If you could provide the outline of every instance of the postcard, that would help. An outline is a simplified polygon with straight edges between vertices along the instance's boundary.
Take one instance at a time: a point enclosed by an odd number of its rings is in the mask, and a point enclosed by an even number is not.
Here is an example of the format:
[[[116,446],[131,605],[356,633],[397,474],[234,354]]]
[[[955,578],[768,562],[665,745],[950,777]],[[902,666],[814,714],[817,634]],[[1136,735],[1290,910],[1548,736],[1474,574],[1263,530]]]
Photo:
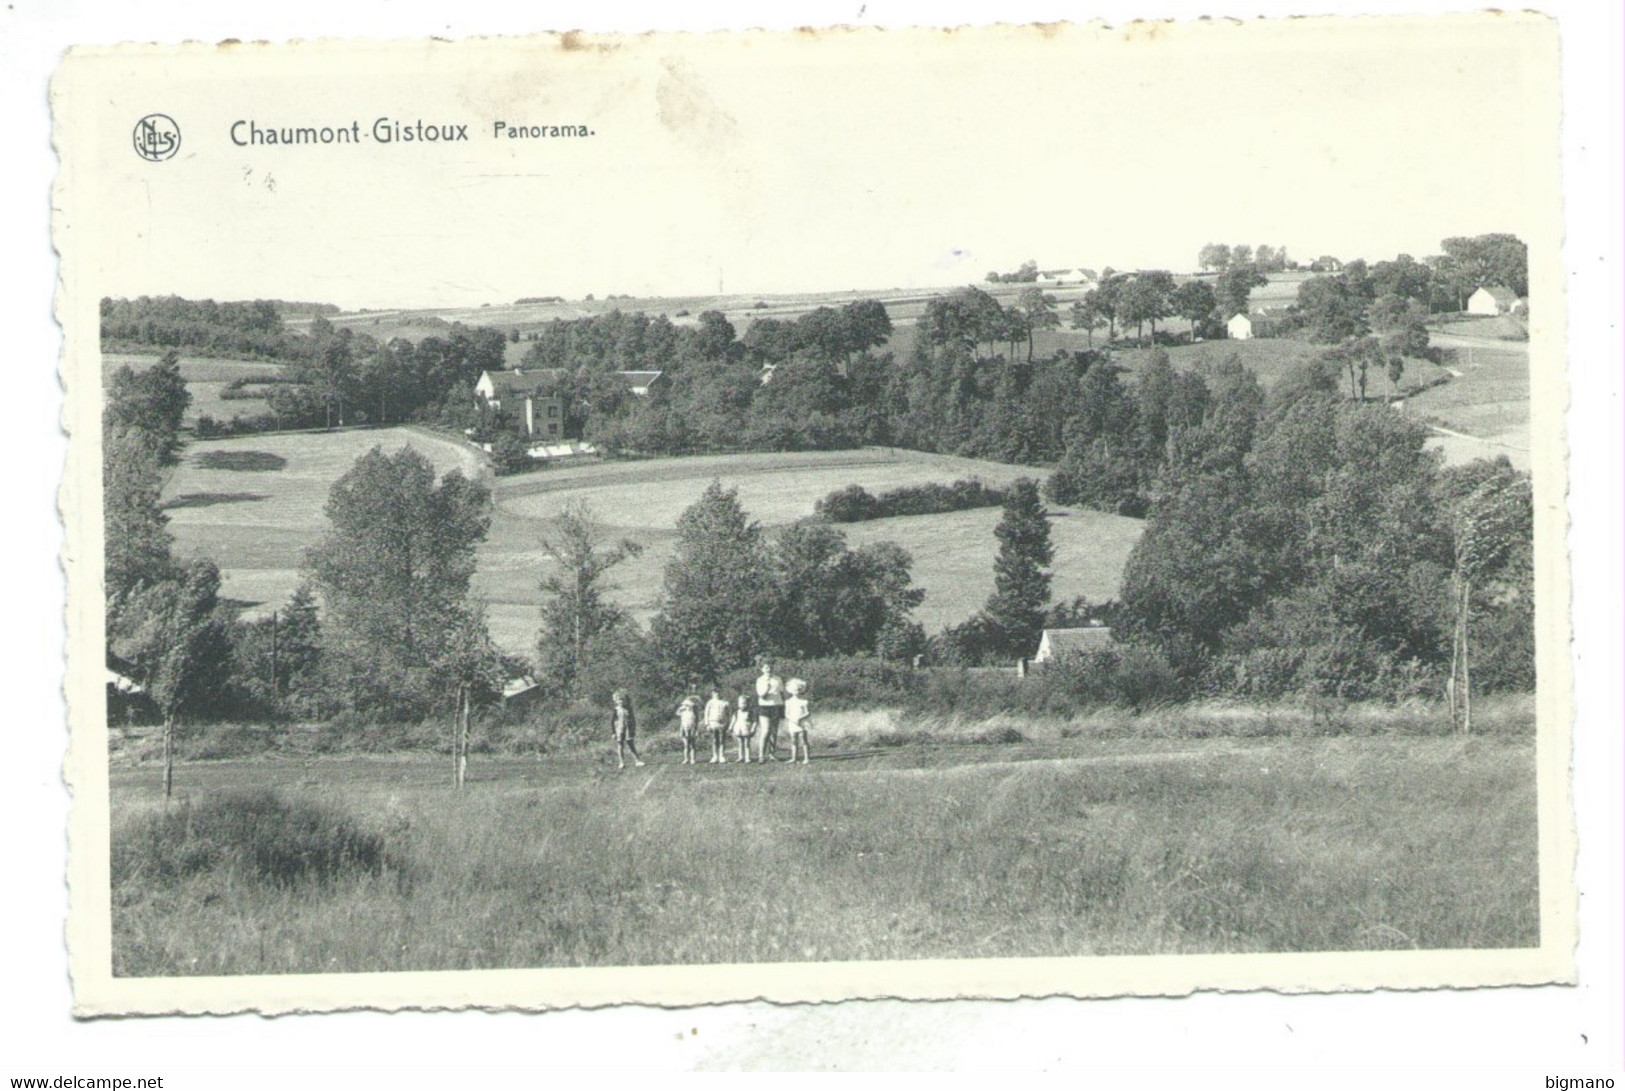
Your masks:
[[[1575,895],[1557,31],[1544,16],[1505,14],[928,29],[77,47],[50,92],[61,168],[54,201],[70,454],[62,492],[70,597],[71,964],[78,1014],[580,1006],[1439,988],[1574,981]]]

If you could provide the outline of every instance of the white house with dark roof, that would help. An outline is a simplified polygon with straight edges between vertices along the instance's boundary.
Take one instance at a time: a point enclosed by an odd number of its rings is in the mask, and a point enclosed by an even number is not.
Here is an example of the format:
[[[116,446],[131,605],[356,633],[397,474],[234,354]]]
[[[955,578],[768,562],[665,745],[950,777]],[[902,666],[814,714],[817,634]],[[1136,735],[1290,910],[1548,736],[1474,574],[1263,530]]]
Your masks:
[[[1110,649],[1114,644],[1109,626],[1099,625],[1075,628],[1043,629],[1037,652],[1031,661],[1036,665],[1052,661],[1062,656]]]
[[[475,385],[476,400],[484,407],[494,411],[504,410],[512,417],[523,422],[526,435],[542,439],[561,439],[564,433],[564,401],[557,391],[567,373],[560,369],[535,369],[527,371],[484,371]]]
[[[1467,313],[1474,315],[1492,316],[1510,313],[1519,302],[1517,294],[1504,285],[1480,286],[1467,300]]]

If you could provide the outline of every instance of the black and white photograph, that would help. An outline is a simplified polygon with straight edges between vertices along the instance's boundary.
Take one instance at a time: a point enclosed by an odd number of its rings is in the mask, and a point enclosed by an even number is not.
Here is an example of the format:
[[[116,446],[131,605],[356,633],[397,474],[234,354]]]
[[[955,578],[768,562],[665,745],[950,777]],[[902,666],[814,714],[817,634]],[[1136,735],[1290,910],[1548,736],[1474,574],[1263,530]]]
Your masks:
[[[1215,988],[1308,991],[1561,983],[1575,979],[1565,328],[1557,24],[1540,14],[1430,17],[411,41],[89,47],[71,51],[53,79],[68,478],[74,1003],[81,1014],[1032,996],[1165,995]]]

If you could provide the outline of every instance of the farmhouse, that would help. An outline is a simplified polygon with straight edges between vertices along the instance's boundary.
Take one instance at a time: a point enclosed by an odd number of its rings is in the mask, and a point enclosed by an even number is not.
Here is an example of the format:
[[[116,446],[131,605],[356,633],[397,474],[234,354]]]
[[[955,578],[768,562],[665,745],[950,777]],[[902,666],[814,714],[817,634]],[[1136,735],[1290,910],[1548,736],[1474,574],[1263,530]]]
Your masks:
[[[1091,283],[1091,279],[1085,271],[1080,269],[1066,269],[1040,271],[1035,279],[1037,284],[1049,286],[1086,285]]]
[[[616,378],[623,382],[629,392],[638,397],[647,397],[658,389],[662,389],[670,385],[670,381],[663,371],[618,371],[614,373]]]
[[[1037,651],[1032,660],[1034,666],[1052,661],[1064,655],[1106,650],[1112,646],[1111,630],[1108,626],[1097,625],[1085,627],[1043,630]]]
[[[1503,284],[1479,287],[1467,300],[1467,314],[1491,316],[1511,313],[1519,302],[1518,296]]]
[[[482,407],[494,412],[503,410],[506,402],[508,413],[523,422],[526,435],[552,439],[562,438],[564,424],[563,399],[555,391],[566,373],[559,369],[539,369],[524,371],[515,369],[510,371],[483,371],[475,387],[476,398]]]
[[[1249,315],[1239,312],[1230,318],[1226,325],[1227,332],[1229,339],[1243,340],[1250,339],[1255,336],[1253,319]]]

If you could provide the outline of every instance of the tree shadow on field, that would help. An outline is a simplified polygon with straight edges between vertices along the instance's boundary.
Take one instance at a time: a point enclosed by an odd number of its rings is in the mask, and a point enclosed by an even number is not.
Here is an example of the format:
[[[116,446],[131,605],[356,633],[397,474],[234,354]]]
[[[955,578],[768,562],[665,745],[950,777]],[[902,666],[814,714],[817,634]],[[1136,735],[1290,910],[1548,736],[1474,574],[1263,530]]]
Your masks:
[[[244,472],[273,472],[286,468],[287,460],[281,456],[265,451],[235,451],[213,450],[201,453],[195,457],[196,464],[205,469]]]
[[[267,499],[267,494],[247,492],[199,492],[180,495],[165,502],[162,506],[165,511],[181,508],[199,508],[223,504],[259,501]]]

